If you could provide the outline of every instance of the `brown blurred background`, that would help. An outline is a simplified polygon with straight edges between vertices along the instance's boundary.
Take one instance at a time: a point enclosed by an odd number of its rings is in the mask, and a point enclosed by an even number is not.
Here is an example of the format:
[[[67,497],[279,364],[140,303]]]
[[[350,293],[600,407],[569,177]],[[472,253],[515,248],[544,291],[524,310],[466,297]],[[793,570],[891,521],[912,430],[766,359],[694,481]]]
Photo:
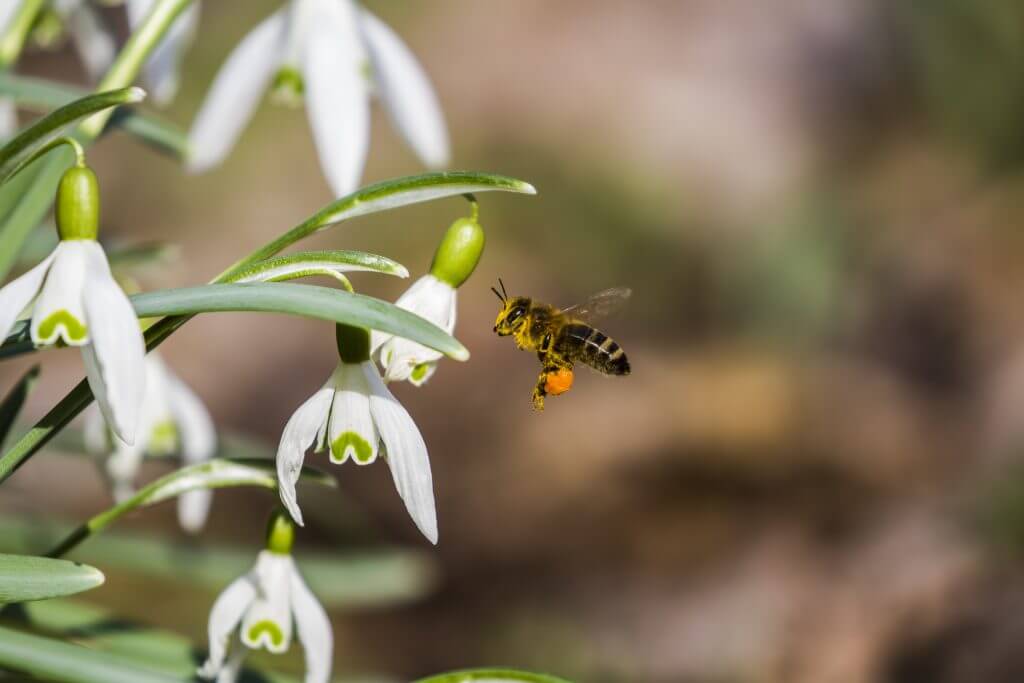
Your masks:
[[[1024,248],[1021,164],[1024,160],[1024,6],[1016,0],[824,0],[629,2],[444,0],[427,4],[368,2],[412,46],[439,90],[453,139],[455,168],[502,172],[535,183],[539,196],[481,195],[482,220],[490,240],[481,267],[461,291],[457,335],[474,353],[469,364],[446,362],[425,389],[395,388],[424,432],[433,463],[441,533],[436,590],[406,607],[335,613],[338,672],[367,671],[408,678],[450,668],[499,663],[598,682],[995,682],[1024,680],[1024,463],[1020,462],[1024,420]],[[170,240],[182,245],[182,259],[143,278],[147,289],[201,283],[241,254],[303,219],[331,199],[314,156],[304,112],[265,104],[224,167],[199,178],[118,134],[89,153],[102,181],[105,234],[112,241]],[[220,426],[274,443],[290,413],[321,384],[335,363],[330,325],[278,316],[223,314],[190,322],[161,351],[206,401]],[[564,305],[615,284],[634,288],[630,309],[605,327],[628,351],[634,374],[614,381],[582,373],[574,390],[537,415],[528,404],[537,361],[490,333],[498,305],[488,288],[500,275],[512,290]],[[318,512],[300,542],[318,548],[402,544],[425,548],[381,467],[335,469],[341,492],[307,494]],[[365,218],[313,238],[308,247],[358,248],[389,255],[421,274],[442,231],[465,207],[455,198]],[[39,456],[19,472],[1,507],[77,520],[108,505],[97,474],[82,459]],[[201,26],[171,118],[187,126],[220,63],[236,41],[276,4],[204,1]],[[137,618],[175,628],[203,642],[208,597],[190,604],[188,591],[112,580],[88,598],[125,606]],[[209,530],[200,541],[258,545],[268,498],[263,492],[217,493]],[[377,108],[366,182],[421,170]],[[51,351],[28,413],[35,419],[81,375],[78,353]],[[68,50],[30,55],[21,70],[64,80],[82,80]],[[154,508],[123,525],[156,534],[177,535],[172,508]],[[409,283],[362,275],[356,288],[392,300]],[[7,387],[25,362],[0,369]]]

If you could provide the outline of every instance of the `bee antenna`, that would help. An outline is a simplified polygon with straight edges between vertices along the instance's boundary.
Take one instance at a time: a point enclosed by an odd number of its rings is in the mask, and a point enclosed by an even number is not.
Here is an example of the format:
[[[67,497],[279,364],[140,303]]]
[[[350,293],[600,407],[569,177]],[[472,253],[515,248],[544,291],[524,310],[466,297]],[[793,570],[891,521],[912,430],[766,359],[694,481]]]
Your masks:
[[[499,299],[500,300],[504,303],[505,300],[497,289],[492,286],[491,288],[490,288],[492,292],[494,292]]]
[[[507,294],[504,283],[503,282],[501,278],[499,276],[498,280],[501,287],[501,289],[503,296],[503,300],[507,298]]]

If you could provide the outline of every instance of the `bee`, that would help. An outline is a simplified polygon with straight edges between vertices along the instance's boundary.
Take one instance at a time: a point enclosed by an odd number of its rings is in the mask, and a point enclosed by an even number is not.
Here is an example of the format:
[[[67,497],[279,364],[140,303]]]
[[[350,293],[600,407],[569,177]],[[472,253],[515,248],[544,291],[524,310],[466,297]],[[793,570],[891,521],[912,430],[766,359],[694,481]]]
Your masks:
[[[626,356],[619,344],[589,323],[608,315],[619,309],[632,294],[629,288],[612,288],[597,293],[581,304],[561,310],[553,306],[522,296],[508,297],[503,283],[499,278],[500,292],[494,287],[490,288],[502,302],[502,308],[497,317],[493,331],[500,336],[513,335],[519,349],[536,352],[542,368],[531,399],[536,410],[543,410],[545,396],[563,394],[572,387],[574,364],[579,361],[605,375],[629,375],[630,366]]]

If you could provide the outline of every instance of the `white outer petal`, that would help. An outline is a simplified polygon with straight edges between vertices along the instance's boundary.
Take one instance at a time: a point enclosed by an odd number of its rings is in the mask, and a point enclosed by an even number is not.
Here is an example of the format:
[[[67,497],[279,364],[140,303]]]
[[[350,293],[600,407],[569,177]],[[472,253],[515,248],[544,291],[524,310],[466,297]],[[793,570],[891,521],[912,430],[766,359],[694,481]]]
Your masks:
[[[279,10],[261,23],[243,39],[231,54],[217,75],[189,131],[190,153],[188,168],[189,172],[200,172],[219,164],[228,154],[267,88],[276,69],[280,66],[287,26],[287,10]]]
[[[411,51],[390,27],[366,10],[360,10],[359,21],[372,64],[380,98],[390,116],[394,126],[425,165],[432,168],[443,167],[449,163],[450,155],[449,139],[442,111],[437,97],[425,72]]]
[[[171,100],[177,91],[179,82],[179,70],[184,50],[193,39],[199,18],[199,2],[197,0],[183,11],[170,27],[160,43],[150,56],[143,70],[144,81],[155,102],[160,105],[165,105]],[[125,4],[130,27],[134,29],[141,23],[156,0],[127,0]]]
[[[81,2],[72,10],[67,18],[72,41],[90,79],[96,81],[100,79],[112,64],[116,53],[116,47],[113,38],[100,17],[88,3]]]
[[[244,615],[256,598],[257,592],[254,576],[254,571],[235,580],[220,594],[212,607],[208,623],[209,653],[208,658],[198,673],[202,677],[211,679],[217,676],[224,664],[228,643],[232,634]]]
[[[0,98],[0,143],[5,142],[14,136],[18,129],[18,124],[16,107],[12,101],[6,98]],[[2,30],[2,25],[0,25],[0,30]]]
[[[379,436],[372,419],[369,403],[369,388],[361,366],[341,363],[338,384],[333,400],[329,421],[329,435],[328,444],[331,448],[330,458],[332,462],[340,464],[351,458],[356,464],[363,465],[376,461],[379,449]],[[336,457],[333,448],[334,442],[343,434],[352,431],[369,444],[371,452],[367,460],[357,459],[353,446],[346,447],[340,457]]]
[[[40,263],[0,289],[0,343],[7,337],[19,316],[28,304],[34,299],[41,289],[47,273],[57,254],[57,249]]]
[[[212,419],[199,397],[179,378],[167,371],[168,400],[170,409],[178,429],[183,460],[187,465],[209,460],[216,451],[216,433]],[[178,515],[181,526],[188,532],[195,533],[201,530],[205,523],[212,500],[213,491],[209,489],[199,489],[183,493],[178,499]]]
[[[456,290],[432,275],[425,275],[396,302],[396,306],[417,314],[451,334],[454,330],[456,318]],[[379,357],[384,368],[387,381],[398,381],[411,380],[411,373],[417,365],[435,363],[442,358],[442,353],[401,337],[393,337],[381,346]],[[430,375],[417,381],[417,385],[422,384]]]
[[[89,263],[83,296],[91,343],[82,348],[89,383],[112,431],[127,444],[134,443],[141,405],[145,395],[145,346],[141,329],[133,308],[127,297],[112,277],[104,252],[97,242],[88,241]]]
[[[91,335],[83,305],[83,290],[85,289],[90,262],[91,247],[98,246],[95,242],[87,240],[61,241],[54,251],[54,259],[33,310],[32,322],[30,327],[32,340],[36,345],[55,344],[59,338],[69,345],[81,345],[90,341]],[[79,340],[72,340],[64,324],[57,325],[48,337],[41,337],[40,330],[42,323],[53,314],[61,310],[65,310],[87,329],[85,336]]]
[[[307,111],[323,172],[335,195],[340,197],[353,191],[358,187],[365,163],[369,142],[369,96],[362,68],[365,58],[357,30],[355,13],[351,3],[328,0],[311,0],[317,4],[312,7],[302,69],[305,78]]]
[[[6,1],[0,4],[0,31],[5,30],[8,24],[12,19],[20,6],[20,2],[16,2]]]
[[[303,646],[306,664],[305,683],[327,683],[330,678],[333,650],[333,634],[330,621],[323,607],[310,590],[297,570],[294,566],[291,576],[291,593],[292,607],[299,639]]]
[[[292,634],[291,577],[294,571],[294,564],[290,555],[277,554],[264,549],[259,554],[255,570],[255,575],[258,589],[256,598],[247,611],[242,622],[240,633],[243,644],[252,649],[263,647],[272,653],[281,654],[289,650]],[[279,628],[283,637],[279,644],[274,644],[265,633],[260,633],[256,641],[249,639],[250,628],[262,621],[270,621]]]
[[[245,659],[248,653],[247,648],[243,647],[239,641],[236,651],[231,653],[226,664],[222,667],[217,675],[216,683],[236,683]]]
[[[107,425],[97,405],[93,403],[86,411],[84,417],[83,440],[85,449],[90,455],[99,456],[109,453],[113,446]]]
[[[391,470],[396,488],[413,520],[424,535],[433,543],[437,543],[438,535],[432,479],[426,445],[416,425],[409,414],[393,396],[384,384],[375,366],[369,362],[362,364],[371,392],[370,407],[374,420],[385,446],[387,462]]]
[[[334,390],[329,382],[296,410],[284,428],[277,452],[277,462],[278,482],[280,498],[292,517],[299,525],[303,525],[301,512],[297,503],[295,485],[300,475],[306,451],[317,438],[318,434],[327,421]]]

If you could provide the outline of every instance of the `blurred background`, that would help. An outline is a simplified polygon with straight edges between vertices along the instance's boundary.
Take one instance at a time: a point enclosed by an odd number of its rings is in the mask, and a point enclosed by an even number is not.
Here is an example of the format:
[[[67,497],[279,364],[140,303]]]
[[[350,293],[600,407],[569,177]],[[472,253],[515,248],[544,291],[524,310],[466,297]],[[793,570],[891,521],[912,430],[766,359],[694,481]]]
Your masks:
[[[534,183],[539,196],[480,195],[488,248],[474,277],[460,291],[457,336],[474,354],[467,364],[446,361],[425,388],[394,388],[424,432],[434,469],[441,542],[431,549],[414,529],[383,466],[331,468],[320,455],[307,460],[338,476],[339,491],[305,491],[302,551],[371,557],[403,575],[374,598],[356,582],[333,609],[337,675],[370,674],[400,681],[446,669],[501,663],[594,682],[1001,682],[1024,678],[1024,290],[1024,5],[1014,0],[936,0],[926,3],[844,0],[583,2],[441,0],[427,4],[366,2],[412,46],[438,89],[454,145],[454,168],[502,172]],[[122,245],[161,239],[180,244],[180,258],[139,276],[146,289],[196,284],[330,201],[302,110],[264,105],[224,167],[197,178],[118,133],[89,152],[102,184],[104,237]],[[326,323],[280,316],[226,314],[196,318],[160,349],[204,400],[223,431],[250,436],[254,453],[273,448],[288,417],[324,380],[336,363],[333,332]],[[172,505],[145,510],[118,526],[111,539],[170,538],[189,561],[161,576],[129,565],[145,545],[124,546],[125,568],[104,564],[104,545],[80,554],[108,572],[107,585],[83,599],[143,623],[173,629],[203,648],[207,610],[222,582],[197,589],[183,577],[207,550],[254,556],[274,496],[264,491],[220,491],[206,533],[189,540],[178,530]],[[608,286],[632,287],[628,310],[602,327],[627,350],[634,372],[621,380],[580,372],[574,390],[535,414],[529,402],[537,360],[490,332],[498,304],[488,288],[500,275],[511,292],[566,306]],[[99,476],[87,459],[51,450],[19,471],[0,504],[7,525],[80,520],[110,504]],[[356,248],[389,255],[422,275],[444,228],[466,211],[464,201],[451,199],[360,219],[315,237],[303,248]],[[199,36],[186,58],[182,92],[166,116],[186,127],[231,46],[277,3],[204,2]],[[422,170],[377,107],[366,182]],[[81,376],[79,353],[50,351],[26,417],[36,419]],[[71,49],[27,54],[19,71],[69,82],[85,82]],[[409,283],[357,274],[357,290],[394,300]],[[326,564],[323,575],[343,592],[352,573]],[[21,361],[0,367],[4,388],[29,364]],[[273,666],[302,670],[296,647],[287,662],[263,659]],[[149,479],[171,467],[156,461],[144,470]],[[124,36],[122,11],[104,10]]]

